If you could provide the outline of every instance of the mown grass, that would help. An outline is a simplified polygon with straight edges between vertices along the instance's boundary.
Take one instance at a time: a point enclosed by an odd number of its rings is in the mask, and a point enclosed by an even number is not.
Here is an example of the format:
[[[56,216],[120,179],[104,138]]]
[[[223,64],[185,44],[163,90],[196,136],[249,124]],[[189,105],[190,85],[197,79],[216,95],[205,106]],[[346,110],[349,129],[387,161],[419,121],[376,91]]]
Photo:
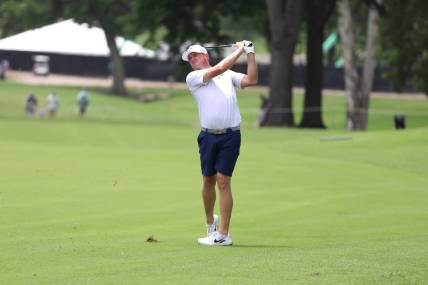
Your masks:
[[[233,180],[235,205],[231,231],[235,244],[232,248],[209,248],[198,246],[195,239],[204,233],[202,204],[200,198],[200,174],[196,138],[198,132],[197,113],[193,100],[185,91],[175,90],[167,100],[146,104],[91,91],[91,102],[87,119],[78,119],[75,100],[78,89],[57,87],[61,104],[57,119],[25,119],[22,103],[30,87],[16,84],[5,83],[0,89],[0,284],[323,284],[426,284],[428,280],[428,187],[428,154],[426,113],[427,103],[377,98],[372,101],[372,108],[383,111],[371,116],[369,132],[348,132],[343,129],[343,97],[326,96],[326,121],[330,126],[329,130],[271,129],[258,129],[254,127],[257,115],[258,93],[246,90],[240,100],[244,122],[241,154]],[[418,115],[408,115],[408,130],[393,131],[391,114],[397,111]],[[343,135],[353,139],[344,141],[323,141],[319,138]],[[31,87],[44,100],[51,87]],[[145,240],[152,234],[159,242],[149,243]],[[167,92],[162,89],[149,92]]]

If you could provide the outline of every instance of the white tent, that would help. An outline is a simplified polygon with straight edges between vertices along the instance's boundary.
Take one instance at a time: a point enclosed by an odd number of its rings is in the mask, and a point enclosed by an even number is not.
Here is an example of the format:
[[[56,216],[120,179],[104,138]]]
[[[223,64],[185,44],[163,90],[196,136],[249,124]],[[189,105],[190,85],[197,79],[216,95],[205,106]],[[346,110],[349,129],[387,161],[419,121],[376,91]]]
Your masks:
[[[109,51],[105,35],[102,29],[97,27],[90,27],[86,24],[79,24],[70,19],[18,34],[0,40],[0,50],[28,51],[77,55],[100,56],[109,56]],[[122,56],[138,56],[151,58],[155,57],[155,52],[144,48],[132,41],[124,39],[123,37],[116,37],[116,43]]]

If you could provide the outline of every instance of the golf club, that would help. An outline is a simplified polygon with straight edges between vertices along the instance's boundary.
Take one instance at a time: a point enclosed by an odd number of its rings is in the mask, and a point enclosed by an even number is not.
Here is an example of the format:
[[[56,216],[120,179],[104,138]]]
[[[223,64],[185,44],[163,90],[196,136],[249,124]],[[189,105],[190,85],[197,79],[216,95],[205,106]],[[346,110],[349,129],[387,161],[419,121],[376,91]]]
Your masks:
[[[232,47],[236,45],[234,44],[221,44],[223,45],[208,46],[204,46],[205,49],[215,49],[227,47]],[[252,43],[248,46],[252,46],[253,45]]]
[[[205,49],[216,49],[220,48],[229,47],[235,46],[235,44],[221,44],[223,45],[209,46],[204,46]]]

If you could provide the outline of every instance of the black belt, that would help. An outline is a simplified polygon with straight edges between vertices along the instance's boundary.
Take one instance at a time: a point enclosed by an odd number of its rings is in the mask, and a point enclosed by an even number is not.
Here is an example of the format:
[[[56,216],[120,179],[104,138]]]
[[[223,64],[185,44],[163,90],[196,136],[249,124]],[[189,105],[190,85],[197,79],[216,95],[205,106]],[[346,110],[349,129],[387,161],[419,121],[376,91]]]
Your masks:
[[[229,133],[231,132],[240,130],[240,126],[236,126],[236,127],[227,128],[223,129],[215,129],[201,128],[202,131],[207,133],[214,134],[224,134]]]

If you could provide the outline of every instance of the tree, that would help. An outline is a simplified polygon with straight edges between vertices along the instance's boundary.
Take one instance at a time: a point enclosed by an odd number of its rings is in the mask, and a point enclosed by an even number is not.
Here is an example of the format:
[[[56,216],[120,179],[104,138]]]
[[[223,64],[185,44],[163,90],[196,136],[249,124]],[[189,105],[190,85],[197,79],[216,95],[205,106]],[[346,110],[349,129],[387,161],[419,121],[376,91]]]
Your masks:
[[[324,34],[325,26],[336,5],[337,0],[305,0],[305,6],[307,23],[306,27],[307,37],[306,55],[307,53],[306,78],[305,87],[304,108],[302,120],[299,126],[309,128],[325,128],[322,118],[322,98],[323,76],[323,55],[322,46],[324,39]]]
[[[295,47],[297,42],[300,25],[303,2],[299,0],[266,0],[270,29],[270,44],[271,58],[270,81],[270,99],[273,106],[268,113],[266,120],[266,125],[275,126],[284,126],[293,127],[295,124],[292,109],[293,64],[293,58]]]
[[[105,34],[108,47],[110,51],[111,65],[111,69],[113,77],[112,93],[119,95],[125,95],[127,94],[124,83],[125,75],[123,60],[120,55],[119,50],[115,41],[116,36],[121,35],[130,30],[128,22],[130,21],[132,9],[135,3],[133,1],[117,0],[93,0],[89,1],[81,0],[58,0],[61,1],[64,16],[74,18],[77,22],[82,22],[101,27]]]
[[[136,11],[133,23],[150,31],[152,35],[156,34],[159,28],[165,28],[165,33],[162,38],[171,45],[172,52],[176,54],[184,42],[189,41],[203,43],[228,43],[230,40],[230,32],[222,30],[222,22],[227,18],[236,23],[233,27],[237,30],[242,29],[242,18],[247,19],[251,16],[254,21],[247,21],[246,23],[257,26],[255,22],[264,17],[259,17],[265,10],[264,6],[262,1],[254,0],[241,0],[229,1],[225,0],[211,1],[205,1],[183,0],[179,2],[172,0],[137,0]],[[245,39],[232,39],[236,41]],[[250,27],[244,27],[247,31]]]
[[[0,2],[0,38],[24,31],[27,29],[38,27],[52,22],[59,16],[59,9],[58,2],[54,0],[48,0],[44,1],[38,0],[5,0]]]
[[[428,2],[424,0],[410,0],[406,1],[394,0],[385,1],[385,14],[382,20],[381,32],[382,56],[383,60],[387,63],[391,70],[387,73],[387,77],[392,80],[394,89],[401,93],[411,79],[415,86],[427,94],[428,94],[428,21],[426,15],[428,8]]]
[[[353,24],[350,0],[342,0],[339,4],[339,10],[340,14],[339,21],[339,29],[342,41],[342,45],[344,56],[344,69],[345,85],[347,101],[347,128],[350,130],[365,130],[367,127],[369,98],[372,86],[374,74],[374,70],[376,65],[375,54],[375,43],[378,32],[379,11],[372,5],[369,6],[367,25],[365,57],[362,75],[359,74],[355,60],[355,47],[354,49],[355,35],[353,29]],[[377,0],[376,4],[380,4],[382,0]]]
[[[229,1],[225,0],[207,1],[181,0],[179,6],[175,0],[137,0],[135,17],[132,24],[137,27],[144,27],[154,39],[161,39],[169,44],[171,56],[171,60],[176,62],[175,74],[181,79],[185,77],[189,70],[189,66],[181,60],[181,53],[185,47],[191,43],[210,44],[219,44],[232,43],[246,39],[235,37],[245,35],[245,31],[252,29],[254,31],[260,28],[260,22],[264,23],[265,14],[264,2],[257,0],[241,0]],[[211,50],[212,62],[214,64],[222,50]],[[230,30],[240,31],[236,33]]]

